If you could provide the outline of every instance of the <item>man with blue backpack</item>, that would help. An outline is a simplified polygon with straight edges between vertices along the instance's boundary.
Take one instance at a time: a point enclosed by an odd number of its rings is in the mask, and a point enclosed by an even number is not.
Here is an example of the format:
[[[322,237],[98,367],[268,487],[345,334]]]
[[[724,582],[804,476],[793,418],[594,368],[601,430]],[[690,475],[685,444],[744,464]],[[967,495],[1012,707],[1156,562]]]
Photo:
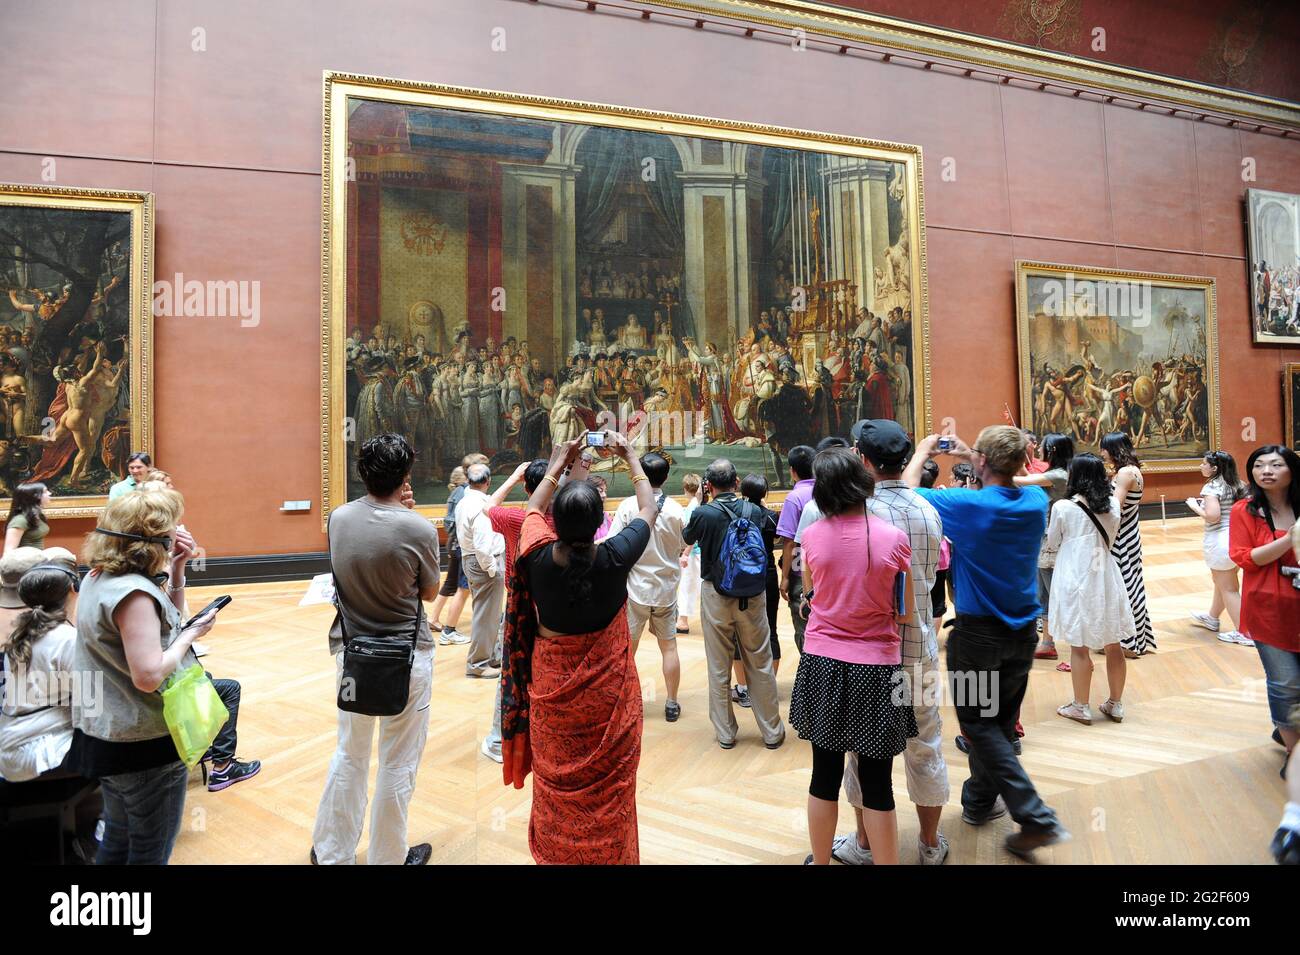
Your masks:
[[[769,627],[766,612],[766,574],[769,557],[762,536],[763,509],[737,496],[738,474],[730,461],[721,457],[708,466],[702,491],[705,503],[696,508],[683,534],[686,545],[699,543],[701,566],[700,612],[709,678],[709,711],[719,745],[725,750],[734,748],[738,729],[730,696],[732,651],[738,641],[748,686],[751,708],[767,749],[777,749],[785,740],[785,731],[780,717],[776,680],[773,670]]]

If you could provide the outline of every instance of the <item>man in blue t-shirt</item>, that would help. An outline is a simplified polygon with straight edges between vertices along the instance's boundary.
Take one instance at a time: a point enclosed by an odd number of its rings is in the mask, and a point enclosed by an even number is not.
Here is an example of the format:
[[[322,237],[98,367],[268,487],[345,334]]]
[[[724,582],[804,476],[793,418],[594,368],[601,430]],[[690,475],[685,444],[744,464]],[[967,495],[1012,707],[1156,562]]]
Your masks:
[[[1037,560],[1048,514],[1048,497],[1040,487],[1018,487],[1013,480],[1027,459],[1024,434],[1011,426],[990,426],[981,431],[973,450],[954,436],[946,453],[969,462],[983,484],[982,489],[921,489],[924,463],[940,452],[937,434],[922,439],[902,478],[938,510],[945,534],[953,544],[951,571],[955,596],[956,621],[947,645],[947,660],[956,713],[963,733],[970,742],[969,762],[971,775],[962,788],[963,821],[978,826],[1009,812],[1022,829],[1006,839],[1007,850],[1027,859],[1035,849],[1066,841],[1071,836],[1040,797],[1016,756],[1010,739],[1025,692],[1037,641],[1035,622],[1040,613],[1037,583]]]

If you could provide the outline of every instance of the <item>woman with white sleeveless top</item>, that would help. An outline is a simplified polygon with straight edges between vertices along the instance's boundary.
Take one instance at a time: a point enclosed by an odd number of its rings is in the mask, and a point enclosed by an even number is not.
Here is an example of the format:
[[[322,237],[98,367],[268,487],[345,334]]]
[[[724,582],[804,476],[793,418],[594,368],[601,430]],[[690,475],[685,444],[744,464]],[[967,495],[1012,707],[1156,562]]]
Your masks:
[[[1253,646],[1253,641],[1239,631],[1241,598],[1237,566],[1229,555],[1229,514],[1234,504],[1249,494],[1245,484],[1239,480],[1235,459],[1226,451],[1209,451],[1203,458],[1200,471],[1207,480],[1200,492],[1200,498],[1187,498],[1187,506],[1205,521],[1203,548],[1204,559],[1212,574],[1214,593],[1209,613],[1192,613],[1192,619],[1197,625],[1217,634],[1222,642]],[[1226,609],[1233,626],[1230,631],[1220,631],[1220,617]]]
[[[1070,644],[1073,700],[1056,711],[1061,716],[1089,726],[1092,721],[1089,698],[1093,666],[1089,650],[1105,653],[1109,696],[1099,707],[1101,714],[1118,723],[1124,718],[1122,698],[1126,675],[1126,660],[1120,644],[1135,637],[1135,623],[1120,567],[1109,551],[1121,527],[1121,507],[1113,496],[1104,464],[1096,455],[1080,454],[1071,461],[1065,497],[1052,506],[1045,548],[1055,553],[1055,567],[1050,593],[1049,626],[1055,638]]]

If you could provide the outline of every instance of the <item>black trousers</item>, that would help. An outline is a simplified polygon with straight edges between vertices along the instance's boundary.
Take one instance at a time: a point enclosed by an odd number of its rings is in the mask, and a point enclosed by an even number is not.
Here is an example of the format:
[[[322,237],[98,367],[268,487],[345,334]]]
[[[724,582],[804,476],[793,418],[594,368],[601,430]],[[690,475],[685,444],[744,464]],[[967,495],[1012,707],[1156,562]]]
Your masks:
[[[206,756],[212,761],[221,763],[234,758],[236,753],[237,735],[237,720],[241,694],[241,685],[233,679],[213,679],[212,681],[218,695],[229,711],[229,718],[220,730]]]
[[[1034,623],[1014,630],[998,618],[958,614],[947,644],[947,664],[956,713],[963,734],[970,742],[969,762],[971,775],[962,788],[962,807],[976,817],[987,813],[1001,794],[1013,819],[1023,827],[1041,830],[1059,825],[1055,813],[1043,802],[1012,748],[1017,716],[1026,691],[1037,640]]]

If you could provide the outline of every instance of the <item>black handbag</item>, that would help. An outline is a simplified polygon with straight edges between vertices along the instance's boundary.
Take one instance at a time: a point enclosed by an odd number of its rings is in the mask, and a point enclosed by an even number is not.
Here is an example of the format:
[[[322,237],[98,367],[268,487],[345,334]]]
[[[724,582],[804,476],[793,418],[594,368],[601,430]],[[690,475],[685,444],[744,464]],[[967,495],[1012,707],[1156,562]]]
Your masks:
[[[343,711],[370,716],[393,716],[402,712],[407,706],[416,642],[425,619],[423,604],[417,593],[418,612],[415,626],[408,643],[404,634],[348,635],[346,620],[342,608],[342,596],[335,579],[335,589],[339,602],[338,612],[344,641],[343,664],[337,699],[338,708]]]

